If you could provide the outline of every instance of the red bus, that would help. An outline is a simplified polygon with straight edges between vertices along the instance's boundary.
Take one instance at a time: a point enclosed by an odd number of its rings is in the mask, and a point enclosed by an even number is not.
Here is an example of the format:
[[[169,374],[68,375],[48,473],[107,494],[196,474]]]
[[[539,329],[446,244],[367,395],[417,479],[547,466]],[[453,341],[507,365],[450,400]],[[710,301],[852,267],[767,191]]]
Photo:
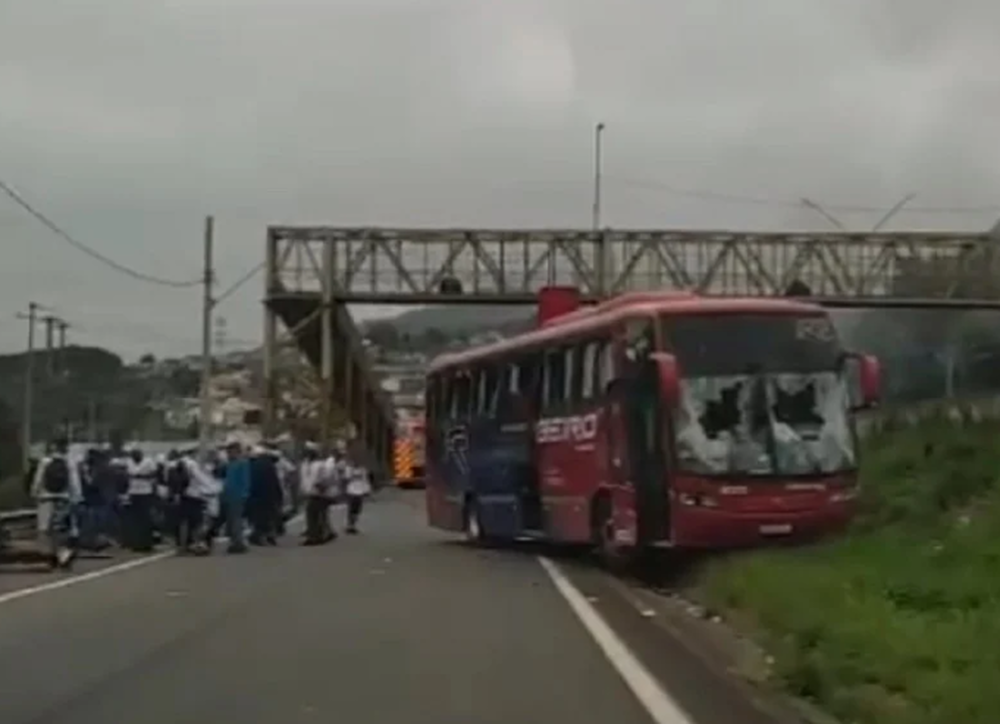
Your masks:
[[[858,483],[858,444],[852,412],[877,403],[880,365],[874,357],[845,352],[825,308],[793,299],[707,298],[685,293],[631,293],[580,309],[574,289],[550,288],[540,296],[538,328],[514,338],[437,358],[429,369],[427,383],[427,506],[430,525],[464,533],[472,540],[498,542],[525,538],[599,546],[607,557],[618,557],[652,547],[710,549],[752,546],[777,537],[800,540],[839,530],[850,518]]]

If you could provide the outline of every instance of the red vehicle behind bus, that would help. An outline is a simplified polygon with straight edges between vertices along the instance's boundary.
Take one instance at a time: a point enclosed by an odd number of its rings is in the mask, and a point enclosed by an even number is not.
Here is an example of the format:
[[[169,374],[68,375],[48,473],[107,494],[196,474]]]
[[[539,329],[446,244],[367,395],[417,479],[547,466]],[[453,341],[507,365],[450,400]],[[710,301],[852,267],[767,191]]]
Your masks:
[[[424,484],[426,447],[425,442],[425,423],[423,417],[419,416],[397,422],[396,437],[394,442],[393,461],[393,475],[395,484],[401,488],[419,487]]]
[[[427,380],[427,508],[431,526],[465,533],[471,539],[497,541],[533,538],[559,543],[597,545],[614,557],[652,547],[708,549],[750,546],[778,537],[799,540],[839,530],[849,521],[857,488],[858,449],[852,413],[877,402],[880,368],[875,358],[844,352],[825,308],[792,299],[706,298],[684,293],[633,293],[576,311],[575,291],[557,287],[542,292],[538,329],[507,340],[435,359]]]

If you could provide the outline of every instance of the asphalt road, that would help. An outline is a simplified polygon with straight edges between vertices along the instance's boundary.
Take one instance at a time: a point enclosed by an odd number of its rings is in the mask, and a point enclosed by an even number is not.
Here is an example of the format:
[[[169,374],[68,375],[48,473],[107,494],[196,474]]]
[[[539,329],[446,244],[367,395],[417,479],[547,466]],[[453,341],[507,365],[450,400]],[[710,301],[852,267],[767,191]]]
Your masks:
[[[762,720],[738,700],[716,692],[717,681],[690,676],[699,669],[680,648],[665,655],[650,630],[600,583],[600,574],[569,562],[557,563],[581,600],[603,597],[601,614],[628,642],[656,648],[646,659],[668,689],[672,682],[695,689],[691,719],[640,700],[632,664],[608,653],[532,553],[475,550],[427,529],[415,495],[391,494],[369,507],[362,536],[341,539],[326,547],[303,549],[290,540],[277,549],[256,549],[245,557],[168,558],[53,589],[12,598],[0,593],[0,722],[7,724],[104,724],[127,721],[161,724],[237,721],[241,724],[346,721],[376,724],[481,724],[523,722],[554,724],[688,724],[755,724]],[[706,710],[696,701],[715,700]]]

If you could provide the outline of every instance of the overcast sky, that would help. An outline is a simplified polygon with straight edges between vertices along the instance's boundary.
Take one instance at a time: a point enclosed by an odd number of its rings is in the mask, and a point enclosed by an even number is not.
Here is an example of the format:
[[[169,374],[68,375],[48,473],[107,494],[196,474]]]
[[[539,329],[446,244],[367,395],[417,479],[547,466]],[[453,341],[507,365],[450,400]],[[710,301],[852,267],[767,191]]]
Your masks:
[[[224,287],[261,260],[268,222],[386,225],[589,226],[593,125],[605,121],[605,222],[616,227],[828,228],[817,214],[781,202],[807,196],[828,204],[891,207],[901,196],[915,191],[914,206],[973,206],[1000,202],[1000,145],[997,141],[1000,4],[975,0],[190,0],[0,0],[0,177],[77,237],[126,265],[181,280],[198,276],[203,215],[217,216],[218,274]],[[112,272],[66,245],[4,198],[0,198],[0,352],[23,347],[26,327],[14,317],[31,300],[50,305],[75,325],[72,340],[108,346],[131,357],[148,350],[160,355],[194,351],[199,339],[198,292],[157,288]],[[221,307],[231,344],[260,340],[262,283],[258,277]],[[990,213],[932,214],[917,211],[896,217],[891,227],[983,228],[993,222]],[[774,198],[774,204],[728,203],[675,193],[687,189]],[[836,212],[856,228],[870,227],[880,214]]]

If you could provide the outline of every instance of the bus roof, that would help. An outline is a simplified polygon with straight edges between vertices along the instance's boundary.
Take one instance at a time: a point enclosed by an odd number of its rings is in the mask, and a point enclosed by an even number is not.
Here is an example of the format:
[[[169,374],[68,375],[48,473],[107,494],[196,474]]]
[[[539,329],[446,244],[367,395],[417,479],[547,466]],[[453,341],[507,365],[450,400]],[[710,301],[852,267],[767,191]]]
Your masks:
[[[634,316],[671,314],[688,315],[742,313],[773,314],[817,314],[825,311],[820,305],[789,298],[739,297],[702,297],[674,292],[655,293],[644,292],[621,296],[632,297],[633,302],[616,297],[586,310],[582,309],[551,320],[537,329],[493,343],[459,352],[439,355],[429,364],[428,373],[456,366],[462,366],[482,359],[544,344],[570,336],[576,336]]]

